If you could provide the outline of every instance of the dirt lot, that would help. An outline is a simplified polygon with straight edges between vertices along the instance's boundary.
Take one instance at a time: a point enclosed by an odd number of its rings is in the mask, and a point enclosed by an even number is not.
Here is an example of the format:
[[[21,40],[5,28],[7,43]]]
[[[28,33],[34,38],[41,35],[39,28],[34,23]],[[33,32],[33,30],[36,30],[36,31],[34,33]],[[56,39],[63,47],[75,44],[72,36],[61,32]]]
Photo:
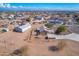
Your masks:
[[[12,52],[12,51],[21,47],[25,45],[26,41],[25,43],[24,39],[27,39],[28,33],[30,31],[28,31],[24,33],[18,33],[10,31],[8,32],[2,33],[0,36],[0,48],[4,48],[6,50],[10,52]],[[9,54],[5,52],[4,55]],[[0,53],[2,56],[3,54],[3,53]],[[0,51],[2,52],[3,49],[1,50]],[[5,51],[3,51],[3,52],[4,52]]]
[[[29,35],[30,31],[30,28],[29,30],[23,33],[19,33],[11,31],[0,34],[0,55],[10,55],[10,53],[11,53],[15,50],[20,48],[24,46],[27,46],[28,50],[27,48],[27,55],[32,56],[55,56],[60,55],[61,56],[68,55],[68,56],[72,55],[76,56],[74,55],[79,55],[79,42],[69,40],[65,40],[65,41],[67,45],[68,46],[65,46],[62,50],[58,51],[50,51],[49,48],[50,46],[54,46],[58,44],[59,40],[53,39],[48,40],[50,41],[43,39],[45,38],[44,35],[40,35],[39,38],[35,38],[35,37],[32,32],[31,40],[28,40]],[[37,26],[41,26],[37,24],[36,24],[31,27],[36,28]],[[25,53],[24,55],[26,55]]]
[[[78,47],[79,42],[69,41],[71,40],[66,40],[67,44],[67,45],[63,50],[57,51],[51,51],[49,50],[49,46],[55,46],[57,44],[58,40],[53,40],[49,42],[44,41],[38,42],[40,41],[33,42],[32,40],[32,42],[28,44],[29,48],[28,53],[29,51],[28,55],[29,55],[33,56],[31,55],[36,56],[73,56],[71,55],[76,56],[78,56],[79,54],[79,50],[78,52],[79,47],[79,45]]]

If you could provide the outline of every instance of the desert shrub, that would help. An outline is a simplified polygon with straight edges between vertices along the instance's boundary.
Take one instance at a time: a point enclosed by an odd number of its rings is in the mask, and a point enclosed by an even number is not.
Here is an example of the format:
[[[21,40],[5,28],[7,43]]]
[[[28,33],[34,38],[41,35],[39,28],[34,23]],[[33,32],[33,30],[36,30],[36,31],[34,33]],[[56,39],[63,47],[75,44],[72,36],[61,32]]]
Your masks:
[[[60,34],[62,32],[66,32],[67,30],[68,29],[64,26],[59,26],[55,32],[56,34]]]
[[[30,22],[31,20],[30,16],[29,18],[26,19],[27,22]]]
[[[52,23],[48,23],[44,25],[48,28],[52,28],[53,24]]]
[[[49,50],[54,51],[59,51],[63,49],[66,45],[66,42],[64,40],[60,40],[56,46],[51,46],[50,45]]]
[[[56,46],[51,46],[50,45],[49,50],[54,51],[59,51],[59,48]]]
[[[14,50],[10,55],[17,56],[27,56],[27,47],[26,46],[19,49]]]
[[[58,47],[60,50],[64,48],[66,45],[66,41],[62,40],[61,39],[58,43]]]

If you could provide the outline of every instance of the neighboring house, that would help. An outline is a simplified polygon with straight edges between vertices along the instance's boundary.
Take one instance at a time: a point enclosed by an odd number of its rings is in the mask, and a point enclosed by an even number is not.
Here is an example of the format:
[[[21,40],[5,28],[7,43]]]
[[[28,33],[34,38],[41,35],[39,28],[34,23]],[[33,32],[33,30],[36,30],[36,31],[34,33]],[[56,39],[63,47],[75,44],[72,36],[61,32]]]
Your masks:
[[[24,32],[30,28],[31,28],[31,24],[27,23],[27,24],[19,26],[14,28],[14,31],[19,32]]]
[[[33,22],[39,22],[37,23],[44,21],[44,17],[40,16],[35,16]]]
[[[54,29],[50,28],[47,28],[44,24],[43,27],[44,31],[46,31],[48,33],[54,33],[55,32]]]
[[[48,33],[54,33],[55,31],[53,29],[49,30],[50,29],[46,29],[44,30]]]
[[[9,21],[10,20],[13,20],[14,19],[14,15],[12,15],[8,16]]]
[[[52,33],[54,33],[54,29],[49,29],[44,26],[41,27],[36,29],[39,30],[41,32]]]
[[[40,31],[40,32],[44,32],[45,31],[43,27],[40,27],[36,29]]]
[[[0,16],[0,20],[3,20],[2,16]]]
[[[2,28],[3,33],[4,32],[8,32],[10,30],[7,28]]]
[[[49,22],[47,23],[51,23],[55,25],[60,25],[64,24],[64,21],[61,19],[51,19],[47,21]]]

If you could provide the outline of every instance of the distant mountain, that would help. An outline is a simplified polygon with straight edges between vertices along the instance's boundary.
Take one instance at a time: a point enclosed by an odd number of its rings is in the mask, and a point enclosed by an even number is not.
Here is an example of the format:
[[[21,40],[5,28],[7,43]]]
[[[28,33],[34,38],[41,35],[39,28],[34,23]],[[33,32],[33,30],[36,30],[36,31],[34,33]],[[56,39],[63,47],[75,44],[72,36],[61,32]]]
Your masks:
[[[35,9],[31,8],[33,9],[29,8],[0,8],[0,11],[68,11],[72,12],[75,11],[79,11],[77,10],[67,10],[55,9]]]

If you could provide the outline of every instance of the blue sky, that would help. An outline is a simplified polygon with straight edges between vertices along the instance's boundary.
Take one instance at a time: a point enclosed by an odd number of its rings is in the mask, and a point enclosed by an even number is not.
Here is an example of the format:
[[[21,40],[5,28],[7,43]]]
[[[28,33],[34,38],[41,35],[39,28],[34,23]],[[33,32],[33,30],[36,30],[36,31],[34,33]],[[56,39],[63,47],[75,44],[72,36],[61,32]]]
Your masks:
[[[31,9],[48,9],[53,10],[57,9],[60,10],[58,9],[63,10],[79,10],[79,3],[2,3],[1,5],[0,3],[0,8],[16,8],[14,9],[18,8]]]
[[[34,8],[33,7],[39,8],[37,7],[42,8],[46,8],[44,7],[51,8],[61,8],[66,9],[70,8],[68,9],[73,8],[74,9],[75,8],[79,8],[79,3],[22,3],[16,4],[18,3],[13,3],[9,5],[14,6],[21,6],[30,7]]]

